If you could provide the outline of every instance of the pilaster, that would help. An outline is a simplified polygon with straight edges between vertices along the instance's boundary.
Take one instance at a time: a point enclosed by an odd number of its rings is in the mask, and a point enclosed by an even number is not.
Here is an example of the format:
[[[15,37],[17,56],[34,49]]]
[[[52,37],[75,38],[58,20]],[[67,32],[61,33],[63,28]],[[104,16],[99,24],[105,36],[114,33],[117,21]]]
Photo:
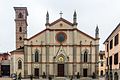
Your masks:
[[[90,67],[90,75],[92,75],[92,70],[91,72],[92,68],[92,42],[90,42],[90,64],[91,62]]]
[[[73,77],[75,75],[76,69],[76,46],[73,46]]]
[[[43,43],[43,41],[41,41],[41,48],[40,59],[40,74],[42,77],[42,61],[43,51],[42,47]]]
[[[80,41],[80,75],[82,75],[82,41]]]
[[[48,79],[49,71],[49,46],[47,44],[46,49],[46,73]]]
[[[25,44],[24,49],[24,76],[27,77],[28,75],[28,66],[27,61],[28,63],[28,57],[27,46]]]

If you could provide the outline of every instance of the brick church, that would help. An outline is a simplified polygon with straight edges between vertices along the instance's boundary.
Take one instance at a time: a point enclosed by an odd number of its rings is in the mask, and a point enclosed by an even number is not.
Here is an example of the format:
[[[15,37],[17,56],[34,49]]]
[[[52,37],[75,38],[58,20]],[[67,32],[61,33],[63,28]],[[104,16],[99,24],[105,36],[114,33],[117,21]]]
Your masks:
[[[45,29],[36,34],[29,38],[27,36],[27,26],[28,26],[27,22],[27,18],[28,14],[27,7],[14,7],[15,13],[16,41],[16,50],[12,51],[11,52],[10,74],[15,73],[19,74],[20,72],[23,78],[24,77],[29,77],[27,76],[32,75],[35,77],[41,77],[44,73],[47,77],[48,76],[62,77],[73,76],[79,73],[80,76],[83,77],[89,77],[93,75],[93,73],[97,74],[98,72],[98,68],[97,64],[99,51],[99,31],[98,26],[96,27],[95,32],[95,37],[93,37],[85,33],[78,29],[77,22],[77,15],[76,11],[74,11],[73,16],[73,22],[71,22],[65,19],[61,16],[56,20],[51,23],[49,23],[49,14],[47,11],[46,18]]]

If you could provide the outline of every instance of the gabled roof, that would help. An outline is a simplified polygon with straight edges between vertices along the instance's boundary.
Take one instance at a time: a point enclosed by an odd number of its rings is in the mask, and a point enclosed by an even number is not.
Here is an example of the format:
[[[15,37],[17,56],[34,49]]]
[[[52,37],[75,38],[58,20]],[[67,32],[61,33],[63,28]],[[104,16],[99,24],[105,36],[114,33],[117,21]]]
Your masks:
[[[39,35],[47,30],[52,30],[50,29],[45,29],[40,32],[34,35],[28,39],[26,40],[29,40]],[[76,29],[76,30],[81,33],[90,38],[94,40],[95,40],[97,39],[83,32],[78,29]],[[75,29],[71,29],[74,30],[75,30]],[[63,30],[63,29],[62,28],[62,30]],[[98,37],[98,39],[99,39],[99,38]]]
[[[78,29],[76,30],[81,33],[94,40],[95,40],[97,39],[83,32]],[[98,37],[98,39],[99,39],[99,38]]]
[[[28,39],[26,40],[29,40],[37,36],[38,35],[39,35],[47,30],[48,29],[45,29],[40,32],[34,35]]]
[[[119,26],[120,28],[120,22],[117,26],[108,37],[104,42],[103,44],[105,44],[106,41],[107,43],[107,41],[110,37],[118,28]]]
[[[73,26],[73,23],[70,22],[63,18],[60,18],[55,21],[49,24],[51,26],[61,21],[62,21],[72,26]]]
[[[23,52],[24,51],[24,47],[20,48],[19,48],[10,52],[10,53],[15,52]]]
[[[1,56],[6,55],[11,55],[7,52],[3,52],[5,53],[0,53]]]
[[[60,55],[63,54],[65,56],[67,56],[63,47],[61,46],[60,46],[57,53],[55,57]]]
[[[51,26],[61,21],[62,21],[72,26],[73,26],[73,24],[65,19],[64,18],[60,18],[55,21],[49,24],[49,26]],[[29,40],[42,33],[48,29],[44,29],[44,30],[36,34],[28,39]]]
[[[51,23],[49,23],[49,26],[51,26],[61,21],[62,21],[69,25],[73,26],[73,23],[70,22],[63,18],[60,18],[55,21]],[[29,40],[39,35],[47,30],[58,30],[56,29],[45,29],[40,32],[34,35],[28,39],[26,40]],[[90,38],[94,40],[95,40],[97,39],[83,32],[76,28],[74,29],[69,29],[71,30],[75,30],[75,29],[79,32]],[[64,29],[58,29],[61,30],[66,30]],[[69,30],[68,28],[67,30]],[[98,37],[98,39],[99,39],[99,38]]]

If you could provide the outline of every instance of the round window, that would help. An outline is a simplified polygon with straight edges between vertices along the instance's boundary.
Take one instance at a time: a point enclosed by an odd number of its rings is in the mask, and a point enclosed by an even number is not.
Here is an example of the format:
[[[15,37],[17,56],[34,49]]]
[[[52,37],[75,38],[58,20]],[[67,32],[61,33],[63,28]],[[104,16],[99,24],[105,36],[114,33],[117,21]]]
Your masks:
[[[65,61],[64,60],[64,58],[63,57],[59,57],[58,61],[59,60],[61,62]]]
[[[57,41],[61,43],[65,41],[67,37],[65,33],[63,32],[59,32],[56,36]]]

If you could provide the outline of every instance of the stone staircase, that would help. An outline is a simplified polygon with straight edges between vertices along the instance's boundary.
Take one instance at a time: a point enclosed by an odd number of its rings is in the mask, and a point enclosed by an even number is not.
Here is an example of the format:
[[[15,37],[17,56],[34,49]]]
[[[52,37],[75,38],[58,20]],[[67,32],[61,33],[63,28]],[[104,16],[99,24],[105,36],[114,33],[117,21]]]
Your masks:
[[[51,79],[53,80],[71,80],[70,78],[64,77],[57,77],[55,78]],[[98,80],[98,79],[86,78],[87,77],[83,78],[85,77],[79,79],[71,79],[73,80]],[[37,79],[32,79],[35,80],[50,80],[48,79],[44,79],[41,78]],[[31,80],[29,79],[20,79],[23,80]],[[102,79],[100,80],[104,80],[106,79]],[[3,78],[2,80],[4,80]],[[5,78],[5,80],[6,80],[6,79]]]
[[[55,78],[53,79],[55,80],[68,80],[64,77],[57,77]]]

